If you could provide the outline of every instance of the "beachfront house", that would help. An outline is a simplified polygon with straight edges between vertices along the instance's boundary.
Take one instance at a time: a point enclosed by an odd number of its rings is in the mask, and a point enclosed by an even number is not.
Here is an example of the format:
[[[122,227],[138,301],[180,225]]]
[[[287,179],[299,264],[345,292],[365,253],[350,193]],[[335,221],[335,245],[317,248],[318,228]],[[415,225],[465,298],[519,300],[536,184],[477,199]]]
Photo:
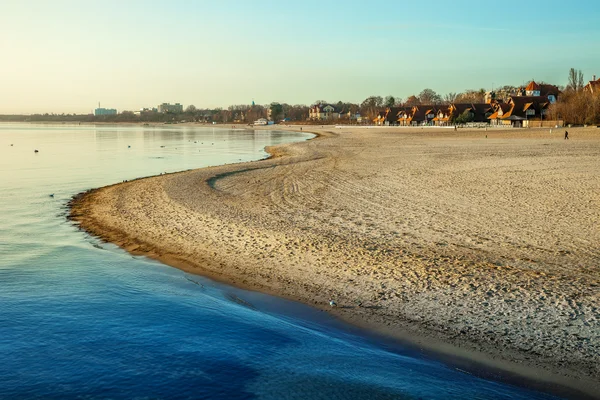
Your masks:
[[[555,103],[557,101],[559,94],[559,90],[557,86],[548,84],[539,84],[532,80],[526,87],[519,90],[518,96],[525,97],[546,97],[551,104]]]
[[[436,116],[438,112],[437,106],[431,105],[418,105],[411,107],[407,107],[401,108],[397,115],[398,124],[402,126],[411,126],[432,125]]]
[[[399,125],[398,117],[398,113],[402,110],[402,108],[396,107],[387,107],[386,110],[378,112],[376,117],[373,122],[379,126],[394,126]]]
[[[327,120],[335,120],[340,118],[340,112],[332,105],[328,104],[322,105],[324,104],[315,104],[309,108],[309,119],[312,120],[322,121]]]
[[[451,107],[449,106],[440,106],[437,111],[436,115],[433,119],[433,124],[436,126],[446,126],[451,124],[451,119],[450,121],[451,113]]]
[[[495,112],[488,117],[491,124],[495,126],[529,127],[532,122],[537,121],[540,125],[547,113],[550,103],[548,97],[544,96],[511,96],[507,103],[498,104]]]
[[[437,113],[437,107],[433,105],[419,105],[413,107],[411,122],[411,125],[415,125],[417,126],[424,125],[428,125],[432,124],[435,117]]]
[[[399,112],[397,116],[397,118],[399,125],[404,126],[410,126],[412,121],[412,111],[413,107],[403,107]]]
[[[450,116],[449,118],[452,123],[456,122],[463,123],[471,122],[476,123],[488,123],[489,121],[488,117],[495,113],[492,105],[485,103],[454,103],[450,105]]]

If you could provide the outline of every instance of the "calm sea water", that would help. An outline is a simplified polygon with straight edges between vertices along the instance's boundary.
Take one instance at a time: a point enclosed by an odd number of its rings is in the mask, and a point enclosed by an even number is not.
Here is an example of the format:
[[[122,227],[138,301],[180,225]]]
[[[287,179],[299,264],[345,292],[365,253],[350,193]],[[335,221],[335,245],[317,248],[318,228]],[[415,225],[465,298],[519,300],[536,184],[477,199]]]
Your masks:
[[[546,394],[480,378],[408,349],[380,342],[307,307],[264,295],[231,288],[127,253],[84,234],[66,219],[66,204],[73,194],[87,189],[146,175],[262,158],[267,145],[306,139],[310,136],[292,133],[184,128],[0,125],[0,398],[138,398],[287,399],[414,399],[418,398],[495,399],[553,398]]]

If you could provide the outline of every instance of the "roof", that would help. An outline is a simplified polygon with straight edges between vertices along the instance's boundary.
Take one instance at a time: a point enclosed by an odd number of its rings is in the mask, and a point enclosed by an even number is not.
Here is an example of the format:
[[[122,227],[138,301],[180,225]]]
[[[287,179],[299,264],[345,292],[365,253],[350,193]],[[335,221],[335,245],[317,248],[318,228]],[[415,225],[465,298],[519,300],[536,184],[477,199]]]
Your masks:
[[[456,103],[452,105],[454,118],[464,113],[464,112],[468,111],[473,112],[474,122],[482,122],[486,121],[486,114],[493,111],[491,105],[486,103]]]
[[[412,115],[412,119],[415,120],[419,121],[423,121],[426,119],[426,115],[433,113],[435,114],[436,112],[436,106],[430,105],[421,105],[413,107]]]
[[[318,109],[319,112],[323,112],[324,108],[329,106],[333,108],[333,112],[337,112],[337,111],[336,107],[330,104],[316,104],[311,107],[311,110],[315,111]]]
[[[526,88],[526,91],[540,91],[540,85],[538,85],[533,79],[528,85]]]
[[[600,92],[600,77],[599,79],[590,81],[588,83],[585,87],[586,90],[590,90],[592,92],[599,90]]]
[[[411,106],[406,106],[398,108],[398,112],[395,114],[399,116],[402,113],[408,113],[412,112],[413,107]]]
[[[526,111],[531,109],[535,110],[536,114],[540,113],[542,110],[547,108],[550,104],[546,96],[511,96],[508,104],[500,104],[499,107],[503,112],[502,116],[499,116],[499,110],[488,118],[490,119],[499,118],[507,120],[523,120],[527,119]]]
[[[505,118],[510,116],[513,106],[513,104],[505,103],[497,103],[497,107],[494,113],[488,117],[488,119],[492,119]],[[502,111],[502,115],[500,115],[500,111]]]
[[[511,96],[508,102],[514,104],[523,108],[529,103],[531,103],[535,106],[544,105],[542,106],[547,106],[549,102],[547,96]]]
[[[508,103],[499,103],[499,107],[502,111],[504,113],[509,112],[512,107],[512,105]]]
[[[393,122],[391,121],[396,122],[397,120],[398,113],[403,109],[399,107],[390,107],[386,109],[386,111],[385,120],[388,121]]]
[[[557,86],[549,84],[541,84],[539,85],[540,89],[540,94],[543,96],[548,96],[552,95],[557,98],[560,92],[560,91]]]

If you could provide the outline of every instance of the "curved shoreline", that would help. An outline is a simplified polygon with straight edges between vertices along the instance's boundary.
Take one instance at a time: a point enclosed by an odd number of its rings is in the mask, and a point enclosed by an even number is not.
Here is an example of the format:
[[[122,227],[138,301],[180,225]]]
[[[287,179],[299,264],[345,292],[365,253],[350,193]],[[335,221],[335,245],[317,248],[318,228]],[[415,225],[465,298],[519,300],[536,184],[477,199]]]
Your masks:
[[[486,341],[485,332],[466,330],[460,320],[443,325],[442,316],[461,308],[455,304],[432,317],[424,311],[436,312],[441,302],[457,296],[452,290],[443,297],[451,283],[436,282],[451,275],[438,271],[440,267],[455,265],[461,278],[467,277],[465,284],[479,284],[478,276],[468,277],[475,267],[491,268],[492,259],[476,254],[466,257],[456,242],[439,246],[427,236],[425,246],[401,239],[376,218],[385,216],[389,193],[369,192],[370,183],[389,179],[387,168],[375,170],[361,168],[360,164],[374,159],[372,154],[363,155],[375,141],[367,131],[356,138],[342,132],[328,133],[330,127],[310,133],[322,135],[319,139],[268,149],[271,158],[248,163],[228,165],[141,179],[94,190],[74,199],[71,205],[71,216],[82,228],[135,254],[145,255],[175,267],[234,285],[282,296],[324,309],[349,322],[444,353],[458,356],[534,379],[582,390],[590,396],[599,393],[593,365],[576,360],[561,360],[562,366],[546,355],[538,357],[539,349],[524,353],[520,342],[506,350],[498,350],[504,343]],[[345,224],[357,209],[371,206],[374,216],[363,218],[352,225]],[[436,267],[436,280],[422,286],[424,267]],[[333,202],[322,204],[324,199],[347,201],[339,209],[331,210]],[[395,136],[413,146],[409,130]],[[329,298],[335,298],[342,307],[332,310],[327,305]],[[425,295],[431,292],[442,298],[434,305]],[[383,147],[379,153],[395,160]],[[356,203],[355,193],[367,191]],[[467,296],[477,297],[480,293],[476,290]],[[560,277],[561,271],[551,271],[552,275]],[[592,352],[591,362],[597,359],[597,353]],[[405,305],[418,304],[413,311]],[[510,275],[518,285],[520,277]],[[415,236],[423,232],[407,230]],[[474,302],[462,308],[474,308]],[[528,279],[540,279],[533,274]]]

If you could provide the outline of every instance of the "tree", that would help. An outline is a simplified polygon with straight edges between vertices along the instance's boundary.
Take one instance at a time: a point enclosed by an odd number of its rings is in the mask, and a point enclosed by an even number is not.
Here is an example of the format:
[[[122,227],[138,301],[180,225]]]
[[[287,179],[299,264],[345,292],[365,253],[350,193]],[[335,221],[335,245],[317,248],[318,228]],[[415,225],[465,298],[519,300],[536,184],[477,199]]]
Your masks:
[[[370,96],[362,102],[360,107],[362,116],[363,115],[370,119],[373,119],[378,111],[383,107],[383,98],[380,96]]]
[[[132,111],[124,111],[120,113],[116,115],[117,116],[110,119],[115,119],[116,121],[123,122],[129,122],[134,121],[137,119],[135,115]]]
[[[418,96],[421,103],[422,104],[437,104],[441,103],[442,99],[441,98],[436,92],[431,89],[427,88],[422,91]]]
[[[443,96],[443,103],[447,105],[454,103],[458,95],[458,94],[454,92],[451,92]]]
[[[485,92],[484,88],[479,90],[468,90],[465,92],[458,95],[455,100],[455,103],[472,103],[479,104],[485,102]]]
[[[584,83],[583,74],[581,70],[577,70],[573,68],[571,68],[569,72],[567,89],[577,92],[582,90],[584,86]]]
[[[394,98],[395,97],[390,95],[385,97],[384,104],[385,107],[394,107],[396,103],[396,99]]]
[[[283,115],[283,107],[280,103],[274,102],[272,102],[269,108],[270,112],[270,116],[271,120],[276,121],[282,119]]]
[[[194,105],[190,105],[185,109],[185,113],[192,114],[196,112],[197,110],[197,109]]]
[[[288,108],[284,107],[285,116],[289,118],[293,121],[304,121],[308,119],[309,115],[309,107],[305,105],[293,105]]]
[[[414,106],[419,105],[421,104],[420,100],[417,96],[413,95],[409,96],[411,97],[408,97],[405,103],[408,106]]]
[[[455,118],[454,122],[458,124],[463,124],[474,121],[474,114],[468,110],[466,110],[461,114]]]
[[[259,105],[255,105],[250,107],[246,114],[246,121],[248,122],[252,122],[257,120],[261,118],[265,118],[267,117],[265,108],[263,106]]]
[[[594,94],[588,91],[578,91],[570,90],[563,93],[559,101],[551,106],[550,110],[551,118],[558,120],[562,119],[567,124],[581,125],[585,124],[590,125],[596,125],[600,124],[600,93]]]

